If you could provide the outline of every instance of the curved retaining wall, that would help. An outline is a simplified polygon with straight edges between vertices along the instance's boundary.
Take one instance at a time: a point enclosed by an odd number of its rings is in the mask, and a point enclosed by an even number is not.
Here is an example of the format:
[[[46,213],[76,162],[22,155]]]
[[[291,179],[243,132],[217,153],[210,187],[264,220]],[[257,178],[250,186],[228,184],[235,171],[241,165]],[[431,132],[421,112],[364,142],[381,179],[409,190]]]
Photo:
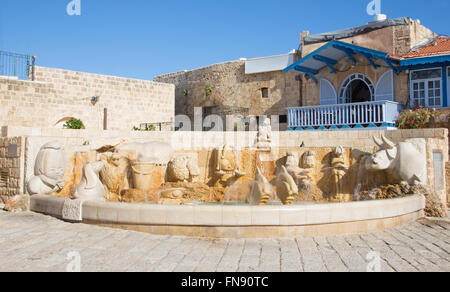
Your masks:
[[[244,238],[314,236],[348,234],[376,231],[401,225],[407,222],[414,221],[424,216],[425,200],[423,196],[418,195],[397,199],[344,203],[283,206],[240,206],[206,205],[186,205],[182,206],[135,204],[81,201],[45,196],[32,196],[31,201],[31,210],[70,221],[120,228],[158,234],[183,235],[205,237],[235,237]]]

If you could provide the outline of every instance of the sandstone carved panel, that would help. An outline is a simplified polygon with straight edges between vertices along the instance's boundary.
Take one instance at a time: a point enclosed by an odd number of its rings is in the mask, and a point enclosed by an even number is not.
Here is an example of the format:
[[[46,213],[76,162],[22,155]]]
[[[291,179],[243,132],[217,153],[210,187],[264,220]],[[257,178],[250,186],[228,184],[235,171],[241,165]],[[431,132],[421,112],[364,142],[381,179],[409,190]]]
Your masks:
[[[53,141],[42,146],[36,158],[34,170],[34,176],[28,181],[27,188],[30,195],[34,195],[41,194],[46,196],[61,190],[65,186],[64,178],[65,164],[64,147],[59,141]]]
[[[375,137],[374,138],[375,143],[380,147],[380,151],[371,156],[370,159],[366,159],[366,169],[369,171],[386,171],[394,183],[406,182],[411,185],[426,185],[427,180],[426,163],[426,155],[422,153],[410,142],[403,142],[396,144],[385,137],[383,135],[381,140]]]
[[[74,197],[81,200],[86,200],[105,201],[105,191],[104,187],[99,178],[99,174],[104,166],[104,162],[100,161],[101,162],[88,163],[84,166],[82,178],[80,184],[77,185],[75,190]]]

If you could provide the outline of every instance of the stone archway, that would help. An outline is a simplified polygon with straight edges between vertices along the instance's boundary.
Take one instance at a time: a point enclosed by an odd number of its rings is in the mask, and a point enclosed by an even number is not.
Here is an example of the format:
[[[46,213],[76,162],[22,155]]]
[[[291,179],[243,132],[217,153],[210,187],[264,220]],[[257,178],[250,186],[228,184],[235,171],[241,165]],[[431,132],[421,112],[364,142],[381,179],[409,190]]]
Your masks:
[[[55,127],[59,128],[63,128],[63,125],[68,121],[71,119],[78,119],[74,117],[65,117],[57,121],[54,125]],[[83,126],[82,128],[83,130],[86,129],[85,126],[84,122],[83,121]]]

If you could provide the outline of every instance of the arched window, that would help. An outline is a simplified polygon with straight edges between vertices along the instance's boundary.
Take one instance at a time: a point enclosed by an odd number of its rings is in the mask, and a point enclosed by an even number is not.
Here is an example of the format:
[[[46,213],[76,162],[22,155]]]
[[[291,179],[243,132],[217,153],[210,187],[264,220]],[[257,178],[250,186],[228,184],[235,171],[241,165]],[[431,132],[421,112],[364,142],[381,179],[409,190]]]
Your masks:
[[[339,91],[339,102],[343,104],[348,103],[354,103],[369,102],[374,100],[375,88],[372,81],[368,77],[363,74],[356,73],[347,77],[342,84]]]

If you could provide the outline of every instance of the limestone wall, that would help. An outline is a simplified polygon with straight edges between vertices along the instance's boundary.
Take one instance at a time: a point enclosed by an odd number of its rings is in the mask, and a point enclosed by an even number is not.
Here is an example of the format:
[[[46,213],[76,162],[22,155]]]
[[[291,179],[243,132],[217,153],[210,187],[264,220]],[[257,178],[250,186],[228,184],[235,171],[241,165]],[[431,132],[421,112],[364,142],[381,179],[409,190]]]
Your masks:
[[[87,129],[97,130],[103,129],[104,121],[104,109],[107,108],[107,128],[113,130],[130,130],[135,126],[139,127],[141,123],[166,123],[166,130],[170,130],[174,117],[174,85],[141,80],[130,79],[42,67],[36,67],[36,81],[23,81],[4,79],[0,79],[0,126],[51,127],[61,128],[66,119],[72,117],[81,119]],[[91,101],[92,96],[99,96],[99,100],[95,105]]]
[[[9,138],[0,138],[0,203],[5,203],[8,198],[23,193],[24,179],[24,173],[25,137],[11,137]]]
[[[176,114],[183,114],[194,117],[194,107],[212,107],[210,113],[224,116],[232,113],[246,116],[251,115],[287,115],[286,107],[299,106],[299,82],[295,79],[296,73],[285,73],[280,71],[245,75],[245,61],[235,61],[214,65],[190,71],[176,73],[155,77],[155,81],[160,82],[171,83],[176,86]],[[261,88],[269,88],[269,98],[262,98]],[[208,85],[212,87],[212,92],[209,96],[204,88]]]

